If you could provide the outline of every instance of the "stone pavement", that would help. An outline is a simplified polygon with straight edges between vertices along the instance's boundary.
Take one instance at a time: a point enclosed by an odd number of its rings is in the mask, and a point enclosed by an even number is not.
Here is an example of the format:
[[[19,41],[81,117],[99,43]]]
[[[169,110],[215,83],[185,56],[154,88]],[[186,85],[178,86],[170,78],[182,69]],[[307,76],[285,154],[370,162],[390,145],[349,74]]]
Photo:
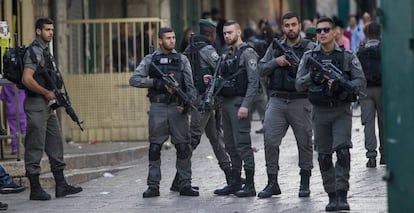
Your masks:
[[[311,196],[307,198],[298,198],[299,174],[296,143],[292,133],[290,129],[282,143],[281,149],[279,183],[283,194],[267,199],[260,199],[256,197],[244,198],[238,198],[234,196],[215,196],[212,191],[225,185],[224,175],[219,168],[212,151],[211,147],[205,137],[193,156],[193,185],[200,186],[200,197],[183,197],[174,192],[169,192],[169,187],[175,173],[175,149],[162,150],[162,179],[160,189],[161,197],[142,199],[142,193],[146,188],[146,182],[148,162],[147,157],[136,160],[136,166],[130,169],[115,173],[113,177],[103,177],[81,184],[84,190],[82,193],[65,198],[55,199],[53,189],[46,190],[53,196],[52,201],[28,201],[29,189],[19,194],[0,195],[0,201],[10,204],[8,212],[28,212],[32,213],[43,212],[175,212],[185,213],[196,212],[202,213],[206,212],[223,212],[227,213],[246,212],[323,212],[328,200],[327,195],[323,190],[321,177],[318,166],[316,152],[314,156],[314,167],[311,179]],[[359,118],[355,116],[353,124],[353,139],[354,147],[351,151],[351,173],[349,197],[351,212],[387,212],[387,205],[386,182],[382,181],[382,177],[385,173],[387,167],[383,166],[368,169],[365,165],[366,161],[363,139],[363,133]],[[262,126],[255,120],[252,124],[252,136],[253,146],[258,150],[255,152],[256,170],[255,180],[257,193],[263,189],[267,182],[263,145],[263,135],[253,133]]]

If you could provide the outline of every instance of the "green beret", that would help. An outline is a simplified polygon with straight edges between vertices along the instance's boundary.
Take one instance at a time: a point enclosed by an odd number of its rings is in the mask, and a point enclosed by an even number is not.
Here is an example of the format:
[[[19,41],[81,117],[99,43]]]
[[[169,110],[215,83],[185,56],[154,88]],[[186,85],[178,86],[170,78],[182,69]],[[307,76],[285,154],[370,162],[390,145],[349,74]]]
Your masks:
[[[306,32],[305,32],[307,37],[312,37],[316,36],[316,27],[312,26],[311,26],[307,28]]]
[[[216,22],[210,19],[200,19],[199,21],[199,25],[209,25],[214,27],[218,27],[217,26]]]

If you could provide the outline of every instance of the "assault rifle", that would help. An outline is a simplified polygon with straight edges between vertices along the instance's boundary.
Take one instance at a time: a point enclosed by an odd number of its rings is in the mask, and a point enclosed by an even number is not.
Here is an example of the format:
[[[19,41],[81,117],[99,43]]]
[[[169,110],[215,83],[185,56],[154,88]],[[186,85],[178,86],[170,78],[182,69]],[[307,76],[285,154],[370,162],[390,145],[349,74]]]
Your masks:
[[[49,83],[52,85],[54,94],[55,94],[57,101],[57,102],[50,105],[51,109],[55,110],[56,109],[60,107],[64,107],[66,112],[74,122],[76,122],[79,127],[82,132],[83,130],[83,126],[82,128],[83,121],[79,120],[79,119],[73,108],[72,108],[68,93],[66,89],[65,85],[63,81],[63,78],[60,77],[61,82],[64,90],[63,92],[57,87],[56,82],[52,80],[52,78],[49,73],[49,70],[45,70],[43,73]],[[60,73],[55,66],[54,62],[52,62],[57,75],[58,75],[62,75]],[[49,56],[44,57],[48,59]]]
[[[201,112],[205,112],[206,110],[210,110],[211,105],[213,104],[214,97],[214,92],[216,84],[218,79],[217,76],[221,67],[222,62],[225,56],[224,55],[220,57],[219,57],[218,61],[217,61],[213,75],[208,84],[206,89],[206,93],[203,96],[201,105],[199,111]]]
[[[188,96],[180,87],[180,85],[175,79],[172,75],[165,73],[153,62],[151,62],[151,64],[159,74],[160,75],[162,80],[164,81],[167,88],[169,88],[166,90],[172,94],[176,93],[182,100],[184,105],[184,109],[187,105],[188,106],[194,107],[191,102],[192,102],[191,97]]]
[[[331,79],[338,80],[341,87],[342,87],[348,92],[354,92],[355,90],[355,86],[350,83],[351,82],[347,80],[343,77],[343,73],[341,70],[331,63],[322,64],[313,57],[309,55],[309,62],[316,66],[317,67],[319,72],[320,72],[324,75],[329,79]],[[358,95],[362,97],[363,97],[367,96],[363,92],[359,91]]]
[[[298,66],[300,62],[300,58],[290,49],[289,50],[284,47],[277,39],[274,39],[273,45],[273,49],[279,48],[280,49],[281,49],[286,58],[292,66]]]

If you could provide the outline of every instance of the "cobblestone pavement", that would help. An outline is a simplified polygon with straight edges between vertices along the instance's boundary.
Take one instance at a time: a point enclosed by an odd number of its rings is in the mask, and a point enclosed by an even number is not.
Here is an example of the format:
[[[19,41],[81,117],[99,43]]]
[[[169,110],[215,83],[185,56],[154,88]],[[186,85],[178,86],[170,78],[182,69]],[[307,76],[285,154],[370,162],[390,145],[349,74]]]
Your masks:
[[[307,198],[298,198],[299,174],[297,151],[294,137],[290,129],[283,141],[281,146],[279,182],[283,194],[267,199],[260,199],[256,197],[244,198],[238,198],[234,196],[215,196],[212,191],[225,185],[225,178],[214,157],[211,147],[205,137],[193,156],[193,185],[200,186],[200,197],[184,197],[175,192],[170,192],[169,187],[175,173],[175,149],[162,150],[162,180],[160,188],[161,197],[142,199],[142,193],[146,188],[146,181],[148,162],[146,156],[136,161],[136,166],[130,169],[116,173],[113,177],[103,177],[81,184],[85,191],[77,195],[59,199],[53,198],[51,201],[28,201],[29,190],[19,194],[0,195],[0,201],[10,204],[8,212],[28,212],[32,213],[41,212],[177,212],[184,213],[197,212],[201,213],[214,212],[234,213],[239,212],[323,212],[328,200],[327,194],[323,190],[321,177],[318,166],[316,152],[314,156],[314,167],[311,179],[311,196]],[[365,165],[366,161],[363,140],[363,133],[359,118],[355,116],[353,124],[353,139],[354,147],[351,151],[351,173],[349,197],[349,203],[351,207],[351,212],[387,212],[387,204],[386,183],[381,179],[387,169],[384,165],[369,170]],[[257,150],[255,154],[256,168],[255,181],[257,193],[263,189],[267,182],[263,147],[263,135],[253,133],[262,126],[259,121],[253,121],[252,126],[252,137],[253,145]],[[54,196],[54,189],[48,190]]]

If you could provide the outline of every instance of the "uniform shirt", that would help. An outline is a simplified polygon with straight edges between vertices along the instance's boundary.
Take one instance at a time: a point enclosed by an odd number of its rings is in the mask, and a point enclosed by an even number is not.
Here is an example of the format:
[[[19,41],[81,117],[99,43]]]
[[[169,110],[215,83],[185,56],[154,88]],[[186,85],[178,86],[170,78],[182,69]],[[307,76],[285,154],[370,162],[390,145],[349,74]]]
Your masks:
[[[345,50],[345,54],[344,63],[347,63],[350,70],[350,83],[357,88],[355,92],[361,91],[360,90],[366,87],[366,81],[365,76],[363,72],[362,67],[356,55],[349,50]],[[320,52],[323,54],[329,55],[329,53],[325,53],[318,44],[314,49],[306,52],[303,56],[299,65],[299,66],[296,78],[296,82],[295,87],[299,92],[306,91],[310,85],[314,82],[311,80],[310,73],[306,66],[308,58],[313,52],[318,53],[316,52]],[[336,43],[333,51],[338,51],[342,52],[343,51]]]
[[[265,77],[270,76],[279,65],[277,64],[276,60],[272,60],[275,58],[273,54],[274,50],[273,47],[273,43],[271,43],[268,48],[264,56],[259,62],[259,73],[261,77]],[[307,45],[304,50],[304,52],[311,49],[315,46],[314,42],[310,41]],[[302,38],[298,43],[291,47],[293,49],[301,48],[300,47],[303,40]],[[285,46],[286,40],[286,39],[285,39],[280,43]]]
[[[241,106],[247,108],[252,104],[253,100],[257,93],[259,84],[259,78],[257,70],[257,66],[258,56],[254,49],[250,47],[243,51],[243,52],[240,57],[239,66],[244,67],[245,67],[247,75],[248,83],[247,89],[242,103]],[[235,48],[234,53],[237,53],[241,47],[245,46],[249,46],[244,42]]]
[[[30,56],[30,51],[26,51],[26,53],[23,60],[24,62],[24,68],[29,68],[35,70],[33,71],[37,71],[38,66],[43,66],[44,68],[45,62],[45,61],[43,57],[43,50],[47,48],[49,46],[43,42],[40,38],[36,38],[35,41],[32,42],[33,52],[34,52],[36,56],[37,62],[32,61],[31,57]]]
[[[149,69],[151,65],[152,59],[152,55],[159,55],[163,54],[161,49],[157,49],[153,54],[148,55],[141,61],[139,65],[135,70],[129,81],[130,86],[141,88],[148,88],[153,87],[153,79],[148,78],[149,73]],[[191,98],[191,100],[195,100],[196,94],[196,90],[194,86],[193,81],[192,73],[190,64],[186,56],[180,54],[181,60],[181,68],[179,69],[183,71],[184,82],[186,88],[186,92]],[[171,52],[177,54],[178,51],[174,50]]]

